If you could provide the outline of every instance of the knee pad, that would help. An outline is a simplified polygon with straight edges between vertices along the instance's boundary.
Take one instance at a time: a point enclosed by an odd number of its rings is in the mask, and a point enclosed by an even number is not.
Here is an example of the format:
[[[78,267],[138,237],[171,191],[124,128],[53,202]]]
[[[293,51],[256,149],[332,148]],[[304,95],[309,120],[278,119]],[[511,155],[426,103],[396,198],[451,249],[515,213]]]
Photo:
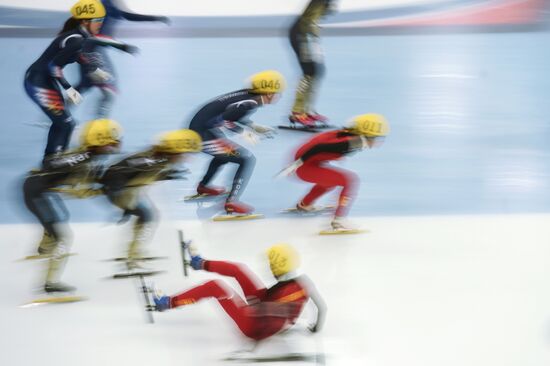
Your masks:
[[[302,64],[302,68],[304,73],[304,75],[309,76],[314,79],[321,78],[325,73],[325,66],[323,63],[315,62],[307,62]]]
[[[316,63],[314,62],[303,62],[302,64],[301,62],[302,70],[305,76],[314,77],[315,77],[316,69]]]

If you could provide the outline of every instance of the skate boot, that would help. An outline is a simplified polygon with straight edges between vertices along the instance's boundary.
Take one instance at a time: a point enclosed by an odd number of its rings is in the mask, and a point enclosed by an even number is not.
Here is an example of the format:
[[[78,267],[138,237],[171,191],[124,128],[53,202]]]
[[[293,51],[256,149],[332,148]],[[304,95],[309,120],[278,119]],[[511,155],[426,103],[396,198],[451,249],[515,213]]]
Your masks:
[[[342,217],[334,217],[333,221],[331,222],[331,226],[334,231],[341,231],[343,232],[354,231],[358,229],[352,227],[347,223],[346,223]]]
[[[171,308],[171,299],[169,296],[163,295],[155,294],[153,295],[153,299],[155,306],[155,310],[161,312],[167,310]]]
[[[224,207],[227,213],[230,214],[234,214],[232,213],[243,215],[247,215],[251,214],[254,210],[252,206],[246,205],[246,204],[234,201],[229,201],[227,202],[226,202]]]
[[[300,201],[296,206],[296,210],[297,212],[306,213],[310,213],[314,212],[319,211],[319,208],[313,205],[304,205],[302,201]]]
[[[200,195],[216,196],[221,195],[225,193],[225,189],[220,187],[210,186],[199,184],[197,188],[197,193]]]
[[[312,120],[315,122],[318,122],[322,124],[327,124],[329,118],[316,112],[310,112],[312,113],[307,113],[307,116]]]
[[[60,282],[46,282],[44,286],[44,290],[46,293],[63,292],[74,292],[76,289],[76,287],[68,285],[64,283]]]
[[[308,115],[309,114],[298,112],[292,112],[290,116],[288,117],[291,124],[298,124],[302,126],[303,127],[314,128],[315,126],[315,120],[311,119]]]
[[[191,259],[189,263],[191,267],[195,270],[201,270],[204,268],[204,264],[205,260],[200,256],[196,247],[192,244],[190,244],[187,249],[190,257]]]

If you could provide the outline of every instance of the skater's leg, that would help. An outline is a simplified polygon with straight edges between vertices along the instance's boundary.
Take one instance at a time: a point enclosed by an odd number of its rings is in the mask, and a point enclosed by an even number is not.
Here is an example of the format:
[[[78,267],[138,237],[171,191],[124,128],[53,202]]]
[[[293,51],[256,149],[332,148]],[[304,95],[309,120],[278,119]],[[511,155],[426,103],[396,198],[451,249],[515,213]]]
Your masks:
[[[261,299],[264,295],[266,290],[261,281],[246,265],[242,264],[223,261],[218,261],[206,260],[203,269],[207,271],[217,273],[221,275],[235,278],[241,287],[246,298],[255,297]]]

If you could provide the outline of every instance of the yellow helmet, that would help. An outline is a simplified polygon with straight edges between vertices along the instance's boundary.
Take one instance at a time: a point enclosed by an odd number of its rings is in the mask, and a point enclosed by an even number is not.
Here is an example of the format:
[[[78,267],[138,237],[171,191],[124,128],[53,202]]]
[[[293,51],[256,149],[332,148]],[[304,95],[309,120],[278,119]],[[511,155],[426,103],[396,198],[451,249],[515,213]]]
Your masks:
[[[351,132],[369,137],[385,136],[389,133],[390,129],[389,124],[383,116],[379,114],[365,114],[354,117],[351,121],[350,125],[348,128]]]
[[[273,70],[267,70],[256,74],[252,75],[249,79],[250,88],[253,93],[261,94],[280,93],[286,88],[286,83],[285,79],[283,75],[277,71]]]
[[[285,243],[280,243],[274,245],[267,250],[267,254],[271,271],[275,277],[281,276],[298,268],[300,261],[298,253],[289,245]]]
[[[91,147],[99,147],[119,143],[122,133],[122,128],[117,122],[107,119],[99,119],[97,120],[93,120],[85,124],[81,134],[81,145],[86,148]]]
[[[106,16],[106,12],[105,8],[101,2],[97,0],[80,0],[73,5],[70,11],[73,18],[78,19],[87,19],[102,18]]]
[[[198,133],[189,129],[182,129],[167,132],[161,135],[158,142],[155,146],[155,151],[172,154],[177,154],[187,152],[201,152],[202,140]]]

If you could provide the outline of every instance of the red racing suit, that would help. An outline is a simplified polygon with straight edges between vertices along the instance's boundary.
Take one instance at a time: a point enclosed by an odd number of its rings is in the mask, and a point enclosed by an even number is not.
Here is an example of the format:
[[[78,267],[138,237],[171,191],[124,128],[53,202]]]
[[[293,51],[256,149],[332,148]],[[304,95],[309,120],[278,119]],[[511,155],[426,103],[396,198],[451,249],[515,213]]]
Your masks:
[[[269,288],[265,288],[260,281],[245,265],[222,261],[205,261],[203,269],[207,271],[235,278],[241,287],[246,299],[242,298],[237,291],[227,285],[223,280],[212,280],[171,297],[171,307],[173,308],[194,303],[204,298],[215,298],[245,336],[255,340],[261,340],[269,337],[292,326],[300,315],[307,301],[312,297],[318,309],[318,317],[317,324],[320,324],[320,320],[324,313],[324,303],[316,291],[310,280],[304,275],[285,281],[281,281]]]
[[[311,205],[320,197],[327,192],[337,187],[342,187],[335,215],[340,216],[346,215],[356,195],[358,179],[357,175],[350,171],[333,167],[326,163],[330,161],[342,159],[346,155],[361,149],[362,144],[359,137],[344,130],[336,130],[319,133],[299,148],[294,156],[296,160],[300,159],[304,162],[296,171],[297,176],[301,179],[315,184],[310,191],[301,201],[302,205],[307,206]]]

